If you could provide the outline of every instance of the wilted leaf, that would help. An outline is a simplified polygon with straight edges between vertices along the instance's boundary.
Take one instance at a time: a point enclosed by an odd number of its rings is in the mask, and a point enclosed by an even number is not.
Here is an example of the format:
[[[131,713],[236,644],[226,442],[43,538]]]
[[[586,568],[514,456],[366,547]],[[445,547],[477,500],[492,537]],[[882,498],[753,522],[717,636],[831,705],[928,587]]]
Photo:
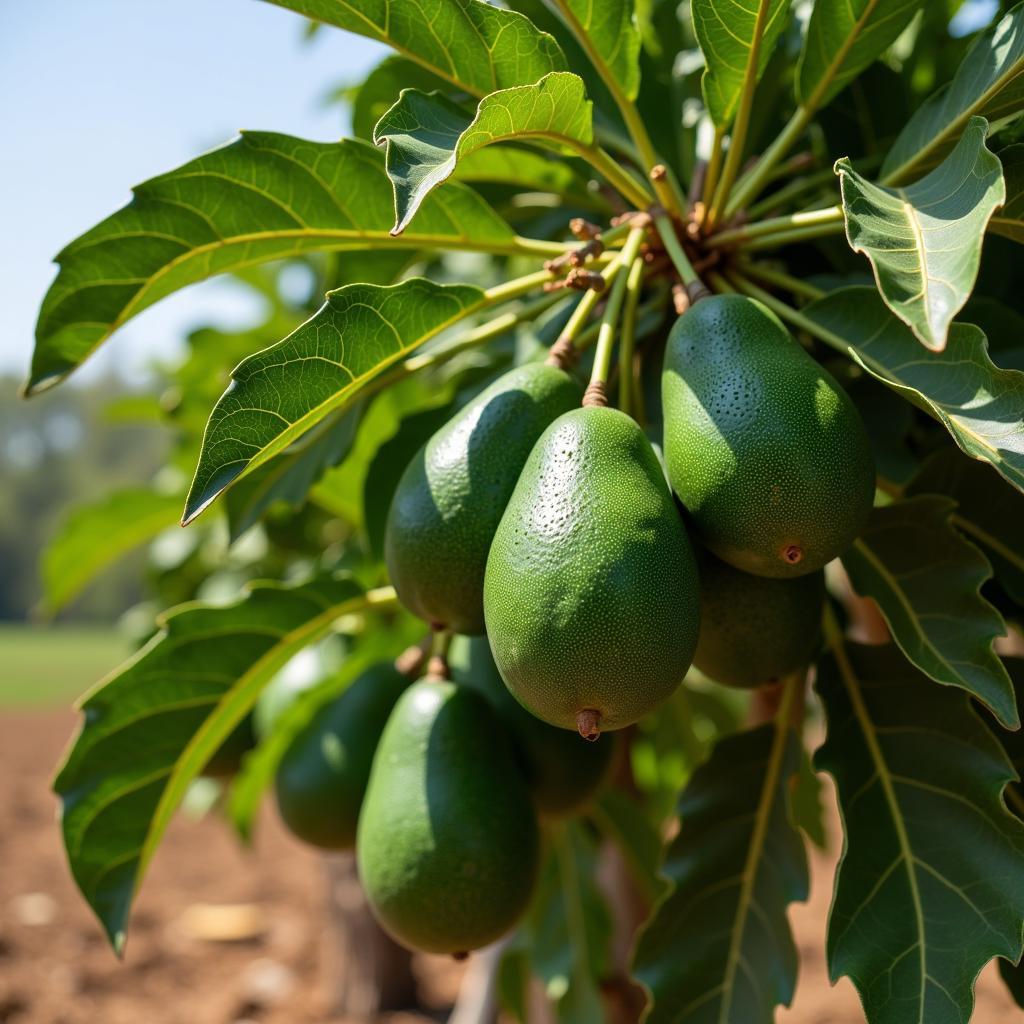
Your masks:
[[[1006,190],[1006,198],[1002,208],[996,211],[989,223],[989,230],[1024,244],[1024,144],[1016,144],[1001,151],[998,155],[1002,165]]]
[[[1024,4],[1018,4],[991,28],[977,37],[959,67],[952,81],[944,85],[919,108],[900,133],[883,163],[881,174],[886,184],[901,183],[934,165],[954,146],[974,114],[993,122],[1024,110]]]
[[[771,1024],[778,1004],[790,1005],[795,988],[798,958],[786,914],[789,902],[807,899],[809,877],[802,840],[789,821],[788,797],[790,781],[799,766],[799,746],[793,732],[768,725],[719,740],[708,762],[695,771],[679,799],[680,832],[667,849],[662,872],[672,885],[640,935],[632,971],[650,994],[646,1021],[680,1023],[714,1021],[723,1024]]]
[[[973,117],[956,147],[941,164],[916,183],[899,189],[876,185],[854,171],[848,159],[841,159],[834,165],[841,182],[847,238],[853,250],[864,253],[871,262],[880,291],[889,307],[909,326],[924,345],[933,350],[943,350],[950,323],[969,297],[977,276],[983,237],[992,213],[1006,197],[1000,163],[985,145],[986,121]]]
[[[875,600],[901,650],[919,669],[939,683],[961,687],[985,703],[1008,728],[1019,726],[1011,681],[992,647],[994,638],[1007,633],[1001,614],[979,594],[981,585],[992,576],[987,559],[952,527],[950,519],[956,503],[950,498],[927,494],[874,509],[868,525],[841,558],[858,594]]]
[[[993,956],[1020,958],[1024,912],[1024,826],[1007,812],[1001,794],[1015,775],[999,745],[972,709],[965,693],[936,685],[919,674],[894,647],[866,647],[850,644],[819,665],[819,687],[828,717],[828,739],[817,755],[817,765],[836,779],[847,841],[837,874],[828,934],[830,977],[850,976],[859,991],[869,1024],[962,1024],[972,1016],[976,975]]]
[[[1012,485],[1024,491],[1024,373],[998,368],[988,358],[985,337],[977,327],[953,323],[945,351],[939,355],[923,349],[908,329],[888,310],[874,288],[857,286],[838,290],[810,304],[801,312],[828,332],[838,347],[843,347],[870,372],[943,423],[961,449],[970,456],[991,463]]]

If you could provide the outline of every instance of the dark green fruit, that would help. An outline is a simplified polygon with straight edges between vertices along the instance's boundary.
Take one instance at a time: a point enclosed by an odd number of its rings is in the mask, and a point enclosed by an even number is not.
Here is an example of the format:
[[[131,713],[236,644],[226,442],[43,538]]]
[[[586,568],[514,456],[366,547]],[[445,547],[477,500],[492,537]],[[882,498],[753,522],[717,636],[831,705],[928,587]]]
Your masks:
[[[468,634],[484,633],[482,590],[487,554],[494,532],[532,446],[551,421],[580,402],[579,386],[561,369],[538,363],[521,366],[503,375],[463,409],[428,441],[403,474],[391,505],[385,535],[385,555],[390,578],[406,608],[433,625]]]
[[[737,295],[717,295],[697,303],[679,318],[669,335],[662,378],[667,474],[706,545],[720,558],[749,573],[773,577],[793,577],[816,571],[842,552],[863,528],[872,506],[875,474],[868,439],[858,412],[839,384],[792,339],[777,317],[757,301]]]
[[[345,849],[354,845],[359,812],[365,793],[378,740],[394,705],[409,684],[408,678],[397,671],[391,663],[381,663],[370,668],[353,682],[339,697],[322,707],[305,727],[295,736],[278,767],[275,783],[277,802],[282,819],[293,834],[311,845],[329,849]]]
[[[471,638],[458,636],[451,643],[448,660],[453,680],[460,685],[471,687],[485,697],[511,735],[518,758],[536,805],[543,815],[560,816],[575,813],[593,796],[607,775],[615,749],[614,735],[594,744],[581,742],[576,734],[544,723],[520,705],[505,686],[496,666],[486,637]]]
[[[760,577],[736,569],[707,552],[698,552],[701,598],[701,622],[694,664],[703,674],[724,685],[748,688],[775,681],[808,665],[817,651],[825,596],[824,577],[821,570],[792,580]]]
[[[237,773],[240,767],[243,756],[255,746],[256,740],[253,728],[253,718],[251,714],[247,714],[212,755],[203,770],[202,774],[214,778],[227,778]]]
[[[496,533],[488,561],[485,586],[486,625],[496,663],[511,693],[539,718],[563,728],[577,729],[588,738],[633,723],[664,701],[674,691],[689,667],[696,641],[699,615],[697,573],[691,546],[652,447],[635,421],[615,409],[590,407],[568,412],[549,427],[532,451]]]
[[[397,703],[380,740],[359,822],[357,845],[358,868],[368,900],[383,927],[404,945],[429,952],[461,954],[493,942],[512,927],[527,907],[534,887],[539,859],[539,832],[535,812],[504,729],[482,696],[455,683],[424,679],[410,687]]]

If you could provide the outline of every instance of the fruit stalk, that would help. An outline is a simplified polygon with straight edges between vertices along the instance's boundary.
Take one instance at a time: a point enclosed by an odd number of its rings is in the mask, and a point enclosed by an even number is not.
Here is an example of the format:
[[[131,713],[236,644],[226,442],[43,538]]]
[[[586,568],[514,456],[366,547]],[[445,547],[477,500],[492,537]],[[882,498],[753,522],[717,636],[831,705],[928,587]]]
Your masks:
[[[839,233],[845,228],[842,208],[837,205],[824,209],[787,215],[719,232],[707,239],[707,246],[712,249],[731,247],[750,249],[779,245],[792,241],[800,241]]]
[[[632,415],[634,386],[633,364],[635,347],[635,336],[638,304],[642,289],[644,264],[641,260],[633,260],[626,282],[626,297],[623,311],[619,353],[619,408],[628,415]]]
[[[739,260],[736,264],[736,271],[740,276],[752,278],[756,281],[781,288],[796,296],[812,301],[819,299],[826,293],[821,289],[787,273],[765,265],[752,263],[744,260]]]
[[[664,213],[653,213],[654,222],[666,251],[686,288],[687,296],[691,304],[706,296],[708,291],[694,269],[679,240],[672,222]]]

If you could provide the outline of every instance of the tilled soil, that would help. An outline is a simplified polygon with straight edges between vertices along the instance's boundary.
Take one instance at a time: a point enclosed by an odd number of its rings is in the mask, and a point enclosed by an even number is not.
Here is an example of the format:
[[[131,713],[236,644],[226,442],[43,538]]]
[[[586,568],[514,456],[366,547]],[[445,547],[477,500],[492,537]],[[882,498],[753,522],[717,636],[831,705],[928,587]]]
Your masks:
[[[156,858],[136,906],[125,963],[116,961],[70,879],[60,845],[49,779],[75,721],[70,713],[4,714],[0,723],[0,1024],[287,1024],[357,1024],[332,1012],[337,966],[326,904],[324,859],[286,837],[270,811],[263,817],[255,851],[244,851],[214,814],[195,822],[179,815]],[[803,962],[795,1007],[778,1015],[778,1024],[864,1024],[857,998],[848,980],[829,988],[823,956],[823,923],[828,907],[833,856],[815,855],[811,902],[792,911]],[[427,1014],[390,1014],[390,1024],[415,1024],[443,1020],[457,990],[461,969],[447,959],[420,957],[414,964]],[[990,967],[978,984],[978,1007],[971,1024],[1011,1024],[1024,1021]],[[210,937],[224,929],[246,936],[230,941]]]

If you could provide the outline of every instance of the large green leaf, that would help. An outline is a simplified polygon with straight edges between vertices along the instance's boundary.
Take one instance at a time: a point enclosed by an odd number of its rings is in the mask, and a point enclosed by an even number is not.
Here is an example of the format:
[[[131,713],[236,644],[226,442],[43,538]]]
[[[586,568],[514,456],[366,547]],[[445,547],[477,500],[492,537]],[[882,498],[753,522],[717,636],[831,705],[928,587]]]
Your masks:
[[[284,340],[242,361],[232,374],[232,383],[211,412],[199,461],[185,507],[183,522],[191,521],[237,478],[259,467],[331,413],[349,406],[371,379],[441,330],[482,306],[486,300],[483,290],[467,285],[441,285],[415,277],[394,286],[350,285],[328,294],[327,302],[313,317]]]
[[[819,666],[819,688],[827,713],[828,737],[817,758],[818,766],[835,776],[846,839],[836,880],[828,933],[828,957],[832,980],[848,975],[858,988],[869,1024],[964,1024],[971,1016],[974,983],[982,967],[995,955],[1016,961],[1021,955],[1024,912],[1024,825],[1008,813],[1001,796],[1015,774],[999,744],[972,709],[965,693],[937,686],[916,671],[895,648],[848,645]]]
[[[659,822],[655,823],[649,810],[634,794],[613,786],[606,786],[588,811],[590,817],[604,836],[616,844],[630,869],[633,880],[645,898],[653,903],[663,893],[667,883],[659,874],[662,851],[662,839]]]
[[[640,34],[636,24],[633,0],[553,0],[555,5],[593,56],[605,66],[627,100],[635,100],[639,91],[640,77],[639,64]]]
[[[1017,603],[1024,606],[1024,537],[1020,528],[1024,520],[1024,494],[1010,489],[981,463],[964,457],[956,449],[947,448],[935,453],[924,465],[907,488],[908,497],[919,494],[944,494],[956,500],[957,506],[951,517],[951,522],[983,550],[991,563],[1002,586]]]
[[[926,101],[906,124],[887,155],[881,170],[882,179],[888,184],[901,183],[934,165],[953,147],[973,115],[979,115],[993,122],[1024,110],[1024,4],[1018,4],[995,25],[976,38],[953,78]]]
[[[973,325],[953,324],[945,352],[937,355],[922,348],[908,329],[887,309],[874,287],[856,286],[837,290],[805,307],[803,314],[826,331],[832,344],[846,351],[871,373],[940,420],[963,451],[974,458],[988,461],[1013,485],[1024,492],[1024,373],[995,367],[988,357],[985,335]]]
[[[1005,203],[992,217],[989,223],[989,230],[1024,244],[1024,144],[1017,144],[1007,147],[998,154],[1003,169],[1006,191]]]
[[[305,16],[384,43],[448,81],[478,96],[495,90],[536,81],[546,73],[566,68],[564,56],[552,36],[537,30],[525,16],[478,0],[269,0]]]
[[[112,492],[98,501],[76,507],[64,521],[59,532],[46,548],[41,563],[45,608],[52,615],[78,595],[89,582],[120,558],[176,522],[180,508],[180,497],[161,493],[148,488],[133,488]]]
[[[1006,194],[999,160],[984,146],[987,124],[983,118],[972,118],[956,147],[939,166],[911,186],[891,188],[874,184],[853,170],[848,158],[840,159],[834,167],[840,178],[847,237],[852,249],[869,257],[880,291],[889,307],[909,326],[924,345],[938,352],[944,348],[950,323],[970,295],[977,276],[984,234],[993,211],[1003,203]]]
[[[731,0],[694,0],[691,6],[694,30],[705,59],[705,70],[701,83],[707,111],[718,128],[728,128],[736,114],[745,81],[760,79],[787,20],[791,0],[759,0],[749,6],[738,4]]]
[[[174,811],[189,784],[254,703],[264,683],[298,650],[322,636],[337,618],[363,606],[367,598],[348,578],[322,577],[297,586],[258,584],[234,604],[218,607],[190,603],[164,616],[161,632],[135,656],[83,700],[84,722],[53,785],[61,799],[64,840],[74,878],[118,952],[123,948],[131,900]]]
[[[841,558],[857,592],[876,601],[900,649],[921,671],[940,683],[963,688],[984,702],[1008,728],[1020,727],[1011,682],[992,647],[994,639],[1007,633],[1001,614],[979,594],[981,585],[992,576],[989,564],[975,546],[962,538],[949,522],[956,503],[949,497],[925,495],[874,509],[866,529]]]
[[[815,0],[797,70],[797,96],[803,106],[813,110],[822,106],[840,91],[896,39],[918,11],[924,7],[926,0]]]
[[[401,56],[389,55],[357,86],[351,101],[352,115],[352,132],[358,138],[372,142],[374,127],[387,110],[394,105],[403,89],[414,88],[427,92],[443,89],[448,83],[415,61]],[[459,99],[466,95],[460,90],[455,90]]]
[[[260,262],[314,250],[338,250],[374,247],[388,241],[393,218],[392,192],[381,153],[363,142],[313,143],[278,134],[248,132],[235,141],[135,188],[132,202],[69,245],[57,257],[61,270],[42,303],[28,391],[36,391],[63,378],[127,320],[169,293],[210,276]],[[510,227],[473,191],[458,184],[423,204],[416,229],[389,244],[410,248],[463,248],[509,254],[522,251]]]
[[[673,886],[653,913],[638,942],[632,971],[650,995],[646,1021],[679,1024],[772,1024],[778,1004],[790,1005],[795,988],[798,958],[786,914],[790,902],[806,899],[808,891],[807,863],[802,839],[788,820],[788,787],[799,766],[799,746],[791,729],[767,725],[723,739],[717,743],[708,762],[694,772],[679,800],[680,832],[668,847],[662,871]]]
[[[374,142],[386,146],[386,168],[394,187],[396,218],[393,234],[403,233],[429,193],[452,175],[459,160],[490,144],[520,138],[536,138],[578,149],[588,147],[592,141],[592,106],[586,98],[582,78],[567,72],[554,72],[534,84],[506,89],[483,97],[473,117],[439,93],[426,94],[412,88],[403,91],[399,100],[381,119],[374,131]]]

